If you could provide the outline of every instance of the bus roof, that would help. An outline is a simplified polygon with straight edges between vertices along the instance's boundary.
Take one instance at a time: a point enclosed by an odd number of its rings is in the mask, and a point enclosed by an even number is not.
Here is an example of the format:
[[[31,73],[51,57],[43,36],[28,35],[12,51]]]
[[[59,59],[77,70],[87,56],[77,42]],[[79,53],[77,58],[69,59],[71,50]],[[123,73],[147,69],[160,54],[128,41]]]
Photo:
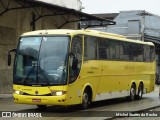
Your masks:
[[[83,34],[81,33],[86,34],[99,35],[97,34],[101,35],[105,35],[106,37],[106,35],[114,37],[116,37],[127,38],[121,35],[110,33],[97,31],[95,30],[87,30],[89,29],[83,30],[77,30],[63,29],[52,29],[54,30],[50,29],[52,30],[39,30],[35,31],[27,32],[23,34],[22,35],[22,36],[26,36],[39,35],[49,35],[60,34],[64,34],[62,35],[66,34],[70,34],[68,35],[73,34]]]
[[[73,36],[71,35],[81,34],[93,36],[108,38],[119,40],[124,41],[132,42],[142,44],[155,45],[151,42],[145,42],[138,40],[128,39],[124,36],[116,34],[105,32],[98,31],[94,30],[87,30],[89,29],[82,30],[78,30],[62,29],[51,29],[49,30],[39,30],[35,31],[27,32],[21,35],[22,36],[35,36],[50,35],[69,35]]]

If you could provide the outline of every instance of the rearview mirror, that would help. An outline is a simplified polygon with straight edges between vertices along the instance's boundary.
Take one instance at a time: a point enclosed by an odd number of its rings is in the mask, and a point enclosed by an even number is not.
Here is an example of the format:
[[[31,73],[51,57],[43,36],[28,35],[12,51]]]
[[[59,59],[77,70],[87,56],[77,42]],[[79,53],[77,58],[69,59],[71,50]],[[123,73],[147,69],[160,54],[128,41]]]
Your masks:
[[[9,53],[13,52],[16,52],[16,49],[12,49],[8,51],[8,66],[12,65],[11,64],[11,54]]]
[[[12,55],[8,54],[8,66],[12,65],[11,64],[11,56]]]

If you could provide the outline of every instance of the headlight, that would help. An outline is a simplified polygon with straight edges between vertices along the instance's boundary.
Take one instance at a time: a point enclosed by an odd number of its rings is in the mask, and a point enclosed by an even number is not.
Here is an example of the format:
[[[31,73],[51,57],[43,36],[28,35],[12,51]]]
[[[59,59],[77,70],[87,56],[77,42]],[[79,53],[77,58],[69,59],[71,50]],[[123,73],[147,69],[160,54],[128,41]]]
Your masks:
[[[14,90],[14,93],[17,94],[22,95],[23,93],[23,92],[18,90]]]
[[[55,96],[59,96],[63,95],[67,93],[66,91],[51,91],[52,95]]]
[[[56,93],[57,96],[63,95],[63,92],[61,91],[57,92]]]

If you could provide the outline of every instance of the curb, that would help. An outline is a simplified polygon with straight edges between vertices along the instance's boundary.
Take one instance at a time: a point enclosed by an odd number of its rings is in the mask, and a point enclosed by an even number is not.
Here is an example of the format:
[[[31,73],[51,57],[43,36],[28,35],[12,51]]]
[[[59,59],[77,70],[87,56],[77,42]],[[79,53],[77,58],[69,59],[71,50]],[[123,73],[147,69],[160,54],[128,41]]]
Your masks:
[[[0,94],[0,100],[5,99],[12,99],[13,98],[13,94]]]

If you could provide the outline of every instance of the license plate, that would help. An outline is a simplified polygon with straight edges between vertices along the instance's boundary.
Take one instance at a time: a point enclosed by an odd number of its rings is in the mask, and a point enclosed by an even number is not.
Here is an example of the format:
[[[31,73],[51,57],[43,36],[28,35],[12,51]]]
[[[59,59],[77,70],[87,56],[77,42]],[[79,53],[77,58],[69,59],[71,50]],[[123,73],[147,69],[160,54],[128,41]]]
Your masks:
[[[41,99],[32,99],[32,102],[41,102]]]

